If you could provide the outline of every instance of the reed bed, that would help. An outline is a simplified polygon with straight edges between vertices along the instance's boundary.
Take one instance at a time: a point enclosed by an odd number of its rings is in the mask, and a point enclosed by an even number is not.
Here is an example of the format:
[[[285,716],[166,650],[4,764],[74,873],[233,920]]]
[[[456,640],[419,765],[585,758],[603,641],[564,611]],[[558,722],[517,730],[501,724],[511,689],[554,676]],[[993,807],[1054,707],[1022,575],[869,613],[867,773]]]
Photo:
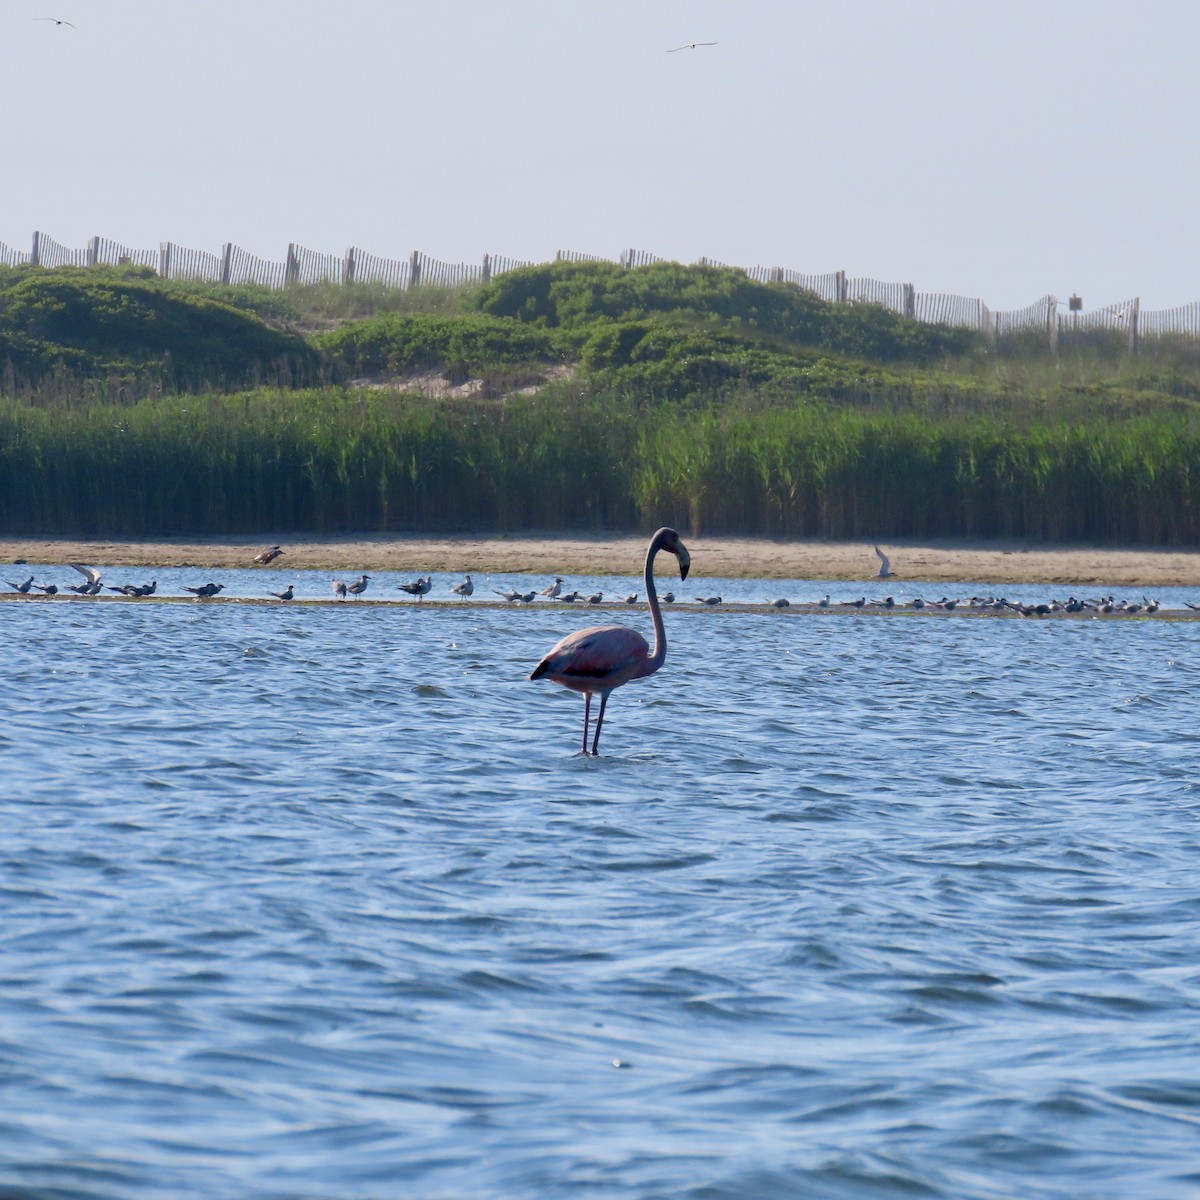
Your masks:
[[[126,405],[45,406],[0,401],[0,527],[11,533],[125,536],[424,530],[633,529],[670,521],[690,531],[826,538],[999,537],[1168,545],[1200,540],[1200,419],[1189,409],[1055,421],[1035,415],[909,412],[898,408],[801,403],[763,407],[727,403],[683,409],[565,385],[506,400],[437,401],[410,394],[354,389],[261,390],[233,395],[157,397]]]

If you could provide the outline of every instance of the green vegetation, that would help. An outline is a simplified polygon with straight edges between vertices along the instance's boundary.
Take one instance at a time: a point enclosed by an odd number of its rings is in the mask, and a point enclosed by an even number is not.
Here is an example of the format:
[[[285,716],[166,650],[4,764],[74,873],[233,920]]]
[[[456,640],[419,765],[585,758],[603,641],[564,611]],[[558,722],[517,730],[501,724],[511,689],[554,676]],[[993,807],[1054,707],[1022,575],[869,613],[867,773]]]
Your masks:
[[[669,521],[691,531],[858,538],[962,536],[1189,544],[1200,538],[1200,357],[1190,346],[1161,344],[1133,357],[1112,337],[1064,345],[1057,357],[1031,338],[1016,338],[993,350],[971,332],[910,322],[874,306],[832,306],[787,285],[758,285],[736,270],[659,264],[627,272],[611,264],[557,264],[512,272],[479,289],[386,294],[387,308],[371,288],[219,289],[165,282],[143,269],[0,270],[0,527],[9,532],[127,535],[431,529],[644,528]],[[438,376],[465,389],[439,399],[416,389]]]

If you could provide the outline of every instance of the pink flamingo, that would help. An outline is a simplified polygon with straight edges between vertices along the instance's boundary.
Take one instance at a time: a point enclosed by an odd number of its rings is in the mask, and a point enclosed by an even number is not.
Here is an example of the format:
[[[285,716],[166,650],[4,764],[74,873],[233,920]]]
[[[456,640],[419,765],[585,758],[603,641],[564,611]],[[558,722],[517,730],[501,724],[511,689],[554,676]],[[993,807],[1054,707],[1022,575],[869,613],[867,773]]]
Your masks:
[[[690,566],[690,556],[675,530],[661,527],[652,537],[647,550],[644,568],[645,590],[653,621],[655,640],[652,653],[643,635],[634,630],[619,626],[603,626],[584,629],[563,638],[547,654],[529,676],[532,681],[545,677],[585,696],[582,754],[587,755],[590,706],[593,692],[602,696],[590,754],[598,756],[598,741],[609,695],[616,688],[632,680],[652,675],[664,664],[667,648],[666,635],[653,578],[653,561],[661,549],[678,557],[681,580],[686,580]]]

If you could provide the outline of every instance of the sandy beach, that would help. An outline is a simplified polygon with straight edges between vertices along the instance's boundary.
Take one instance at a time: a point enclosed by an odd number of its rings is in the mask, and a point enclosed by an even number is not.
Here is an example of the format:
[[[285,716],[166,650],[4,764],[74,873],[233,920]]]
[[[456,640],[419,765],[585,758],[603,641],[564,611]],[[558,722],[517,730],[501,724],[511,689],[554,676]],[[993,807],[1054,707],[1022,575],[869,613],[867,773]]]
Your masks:
[[[582,534],[572,532],[502,536],[345,535],[295,534],[276,538],[286,551],[274,566],[287,569],[437,572],[627,575],[640,571],[646,540],[642,535]],[[884,544],[896,579],[917,582],[1073,583],[1117,587],[1200,586],[1200,552],[1194,550],[915,541]],[[695,576],[813,580],[870,580],[880,566],[870,543],[699,536],[687,539]],[[219,568],[246,567],[267,542],[261,539],[134,540],[0,537],[0,563],[58,564],[76,562],[114,566],[184,566]]]

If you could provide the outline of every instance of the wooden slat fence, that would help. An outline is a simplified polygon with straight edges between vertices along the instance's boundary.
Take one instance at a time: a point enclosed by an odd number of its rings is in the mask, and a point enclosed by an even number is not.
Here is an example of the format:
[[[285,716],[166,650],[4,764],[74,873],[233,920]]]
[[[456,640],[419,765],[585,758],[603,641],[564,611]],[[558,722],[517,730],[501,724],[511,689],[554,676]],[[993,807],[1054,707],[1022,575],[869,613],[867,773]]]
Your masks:
[[[627,269],[633,269],[665,261],[662,257],[649,252],[633,249],[627,249],[620,254],[619,261],[621,266]]]
[[[17,266],[27,264],[30,257],[28,252],[17,250],[0,241],[0,266]]]
[[[126,263],[158,269],[159,264],[159,254],[152,250],[142,250],[129,248],[105,238],[93,237],[88,248],[88,265],[118,265]]]
[[[0,265],[48,267],[130,263],[154,268],[163,278],[233,284],[250,283],[272,288],[315,283],[374,283],[401,290],[421,286],[455,287],[489,281],[507,272],[535,265],[532,261],[488,255],[481,265],[443,262],[415,250],[407,259],[387,259],[351,246],[343,255],[315,252],[293,242],[283,262],[262,259],[228,242],[219,255],[162,242],[157,252],[127,247],[105,238],[93,237],[85,249],[69,249],[41,231],[34,233],[29,253],[0,243]],[[912,285],[850,276],[842,271],[813,275],[777,266],[741,268],[750,278],[763,283],[786,283],[812,292],[829,302],[874,304],[919,321],[978,329],[991,339],[1019,333],[1043,333],[1055,349],[1059,338],[1079,333],[1126,331],[1133,350],[1142,338],[1174,337],[1200,340],[1200,301],[1168,310],[1141,313],[1138,299],[1093,308],[1075,318],[1050,294],[1021,309],[995,312],[978,298],[915,291]],[[617,262],[629,270],[666,260],[650,252],[628,248],[616,258],[569,250],[558,250],[554,262]],[[719,261],[701,257],[700,265],[731,267]]]
[[[160,244],[159,261],[159,274],[164,278],[176,280],[192,280],[214,283],[221,282],[222,256],[203,251],[194,250],[178,246],[170,242],[164,242]]]

